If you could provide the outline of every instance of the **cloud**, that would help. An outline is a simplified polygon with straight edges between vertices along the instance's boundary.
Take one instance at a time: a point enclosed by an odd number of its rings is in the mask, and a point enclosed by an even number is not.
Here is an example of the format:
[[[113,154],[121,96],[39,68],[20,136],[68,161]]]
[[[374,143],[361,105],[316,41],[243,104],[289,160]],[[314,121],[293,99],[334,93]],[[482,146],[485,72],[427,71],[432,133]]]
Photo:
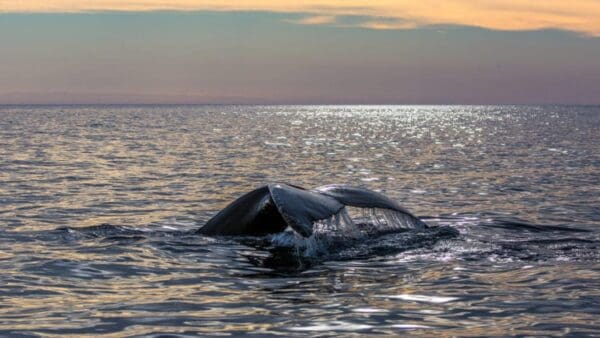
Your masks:
[[[316,25],[331,24],[336,22],[336,16],[326,15],[310,15],[312,16],[307,16],[300,19],[294,20],[286,20],[286,21],[297,24],[308,25]]]
[[[600,0],[546,0],[542,1],[520,0],[397,0],[320,0],[286,1],[253,0],[239,1],[199,0],[122,0],[90,0],[86,1],[70,0],[0,0],[0,12],[9,13],[54,12],[125,11],[149,11],[164,10],[187,11],[205,10],[218,11],[259,11],[306,14],[304,18],[293,22],[301,24],[335,24],[337,16],[362,16],[371,18],[356,26],[377,29],[403,29],[431,25],[456,25],[473,26],[496,30],[524,30],[557,29],[572,31],[592,36],[600,36]]]

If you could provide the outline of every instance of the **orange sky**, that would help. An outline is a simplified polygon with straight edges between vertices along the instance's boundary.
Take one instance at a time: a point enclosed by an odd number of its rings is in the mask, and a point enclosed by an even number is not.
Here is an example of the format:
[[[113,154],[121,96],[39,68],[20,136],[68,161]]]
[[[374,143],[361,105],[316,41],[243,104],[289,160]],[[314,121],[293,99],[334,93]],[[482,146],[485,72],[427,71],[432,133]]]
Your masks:
[[[336,16],[354,15],[365,16],[372,19],[356,24],[362,27],[377,29],[401,29],[438,24],[466,25],[498,30],[532,30],[550,28],[573,31],[592,36],[600,36],[600,0],[546,0],[542,1],[520,0],[446,0],[442,1],[424,0],[415,1],[393,0],[370,1],[364,0],[321,0],[287,1],[252,0],[245,1],[189,0],[128,0],[124,1],[110,0],[92,0],[88,1],[62,0],[29,1],[25,0],[0,0],[0,12],[10,13],[21,12],[65,12],[110,11],[195,10],[238,11],[261,11],[295,13],[306,13],[306,18],[295,22],[301,24],[335,24]]]
[[[25,103],[316,103],[406,104],[413,103],[452,104],[542,103],[598,104],[600,95],[600,0],[547,1],[519,0],[373,1],[359,0],[313,0],[286,3],[262,0],[238,0],[230,2],[211,0],[92,0],[88,1],[60,0],[33,1],[0,0],[0,104]]]

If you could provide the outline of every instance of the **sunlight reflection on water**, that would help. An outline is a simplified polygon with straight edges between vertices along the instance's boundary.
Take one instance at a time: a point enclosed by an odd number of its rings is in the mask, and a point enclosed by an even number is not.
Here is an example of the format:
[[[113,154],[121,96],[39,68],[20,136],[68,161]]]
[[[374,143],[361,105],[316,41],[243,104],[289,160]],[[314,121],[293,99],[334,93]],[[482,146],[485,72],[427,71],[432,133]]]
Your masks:
[[[68,106],[64,107],[0,107],[0,335],[188,335],[257,333],[265,336],[349,333],[399,335],[451,336],[558,335],[585,336],[598,332],[600,249],[598,223],[600,107],[519,106]],[[315,261],[288,260],[274,261],[270,250],[239,240],[201,237],[193,232],[234,197],[272,180],[310,187],[331,183],[362,185],[385,193],[438,229],[433,232],[390,234],[344,247],[332,247]],[[443,229],[458,229],[458,236]]]

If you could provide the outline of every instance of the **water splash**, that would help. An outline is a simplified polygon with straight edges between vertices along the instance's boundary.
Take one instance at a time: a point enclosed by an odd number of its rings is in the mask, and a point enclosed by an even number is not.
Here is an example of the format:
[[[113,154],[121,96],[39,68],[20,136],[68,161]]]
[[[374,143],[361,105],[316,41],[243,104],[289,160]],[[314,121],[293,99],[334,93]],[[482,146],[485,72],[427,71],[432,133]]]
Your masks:
[[[384,232],[390,232],[412,230],[421,230],[427,227],[422,221],[412,216],[394,210],[374,208],[351,208],[357,210],[350,210],[353,216],[354,221],[361,226],[362,231],[369,234],[380,234]]]
[[[291,248],[298,257],[312,257],[327,254],[332,247],[348,246],[362,239],[391,232],[400,232],[412,229],[421,230],[426,227],[423,222],[409,215],[388,209],[368,208],[359,208],[345,207],[341,211],[329,218],[313,223],[313,234],[307,238],[303,237],[288,227],[286,231],[271,236],[271,244],[276,247],[284,247]]]

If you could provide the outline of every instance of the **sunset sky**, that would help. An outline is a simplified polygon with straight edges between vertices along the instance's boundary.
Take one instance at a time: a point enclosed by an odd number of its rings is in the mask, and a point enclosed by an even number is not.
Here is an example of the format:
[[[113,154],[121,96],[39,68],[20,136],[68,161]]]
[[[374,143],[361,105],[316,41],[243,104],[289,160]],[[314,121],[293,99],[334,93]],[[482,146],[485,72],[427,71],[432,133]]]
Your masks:
[[[452,104],[539,103],[600,104],[600,0],[546,1],[512,0],[386,1],[347,0],[271,1],[169,1],[147,0],[119,1],[73,1],[63,0],[31,1],[0,0],[0,104],[40,103],[211,103]]]

